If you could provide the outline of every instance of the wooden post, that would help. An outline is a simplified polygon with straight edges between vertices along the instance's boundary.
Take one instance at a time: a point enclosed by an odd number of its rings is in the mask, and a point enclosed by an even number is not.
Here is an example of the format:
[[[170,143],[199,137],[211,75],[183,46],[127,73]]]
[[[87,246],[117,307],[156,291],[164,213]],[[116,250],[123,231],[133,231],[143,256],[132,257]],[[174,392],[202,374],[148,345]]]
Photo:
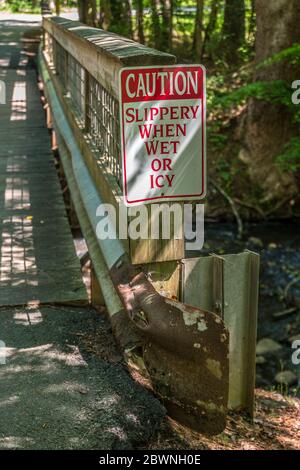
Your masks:
[[[180,300],[180,260],[184,257],[183,210],[181,223],[182,229],[182,239],[176,239],[175,236],[174,222],[171,216],[170,227],[170,239],[163,239],[161,236],[161,216],[159,224],[160,234],[160,239],[151,239],[151,232],[147,239],[141,239],[135,240],[129,239],[130,257],[132,264],[142,265],[143,269],[149,276],[150,280],[158,292],[167,297]],[[151,218],[151,205],[146,206],[148,213],[148,227],[150,233],[153,221]],[[171,203],[163,203],[169,207]],[[180,207],[183,209],[183,203]]]
[[[68,94],[69,90],[69,54],[66,50],[65,52],[64,61],[65,72],[64,77],[65,75],[65,89],[64,91],[66,95]]]
[[[99,283],[92,263],[91,264],[91,271],[90,269],[91,277],[91,302],[92,306],[98,309],[101,307],[105,306],[105,303],[103,294]]]
[[[58,147],[57,143],[56,134],[54,129],[52,129],[51,136],[51,147],[52,151],[56,151]]]
[[[130,240],[130,253],[132,264],[142,264],[156,262],[161,262],[184,259],[184,237],[182,233],[182,238],[178,239],[175,238],[173,219],[171,217],[170,230],[170,239],[164,239],[160,237],[159,239],[151,239],[150,235],[151,229],[151,225],[153,224],[153,220],[151,220],[151,204],[146,206],[148,213],[148,223],[149,237],[146,239]],[[166,203],[165,201],[164,205],[168,205],[169,208],[172,203]],[[183,228],[183,219],[181,222]]]
[[[45,106],[46,112],[46,121],[47,127],[48,129],[52,129],[53,125],[51,110],[49,104],[46,104],[46,108]]]
[[[91,128],[90,111],[90,77],[89,73],[85,68],[84,73],[84,115],[85,133],[89,133]]]

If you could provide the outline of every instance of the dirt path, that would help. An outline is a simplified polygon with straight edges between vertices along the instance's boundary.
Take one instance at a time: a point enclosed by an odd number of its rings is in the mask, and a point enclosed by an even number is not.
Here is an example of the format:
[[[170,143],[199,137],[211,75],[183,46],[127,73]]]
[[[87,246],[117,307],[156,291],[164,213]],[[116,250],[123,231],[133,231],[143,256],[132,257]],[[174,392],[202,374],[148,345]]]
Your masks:
[[[164,415],[164,410],[158,401],[148,392],[133,381],[123,367],[106,322],[96,311],[87,308],[53,307],[0,309],[0,336],[6,345],[7,356],[5,364],[0,365],[0,449],[128,449],[146,443],[160,423]],[[97,351],[97,355],[89,352],[90,345]]]
[[[219,450],[300,450],[300,400],[289,396],[283,396],[278,392],[255,389],[255,400],[256,408],[253,422],[246,414],[231,411],[228,415],[226,429],[220,434],[216,436],[204,436],[180,425],[179,423],[169,418],[165,419],[155,436],[143,449],[158,450],[176,449]]]

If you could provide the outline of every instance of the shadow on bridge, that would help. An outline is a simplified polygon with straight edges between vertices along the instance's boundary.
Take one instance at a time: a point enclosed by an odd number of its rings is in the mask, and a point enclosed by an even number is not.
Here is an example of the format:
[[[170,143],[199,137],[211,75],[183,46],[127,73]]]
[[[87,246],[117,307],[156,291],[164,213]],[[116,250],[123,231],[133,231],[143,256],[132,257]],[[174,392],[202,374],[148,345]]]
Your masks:
[[[37,83],[37,74],[34,60],[37,49],[36,40],[40,33],[40,24],[9,20],[2,20],[0,24],[0,80],[4,82],[6,94],[6,104],[0,105],[0,280],[1,289],[0,305],[13,305],[26,304],[31,301],[48,302],[86,301],[85,289],[82,283],[79,262],[76,256],[59,183],[53,161],[48,132]]]

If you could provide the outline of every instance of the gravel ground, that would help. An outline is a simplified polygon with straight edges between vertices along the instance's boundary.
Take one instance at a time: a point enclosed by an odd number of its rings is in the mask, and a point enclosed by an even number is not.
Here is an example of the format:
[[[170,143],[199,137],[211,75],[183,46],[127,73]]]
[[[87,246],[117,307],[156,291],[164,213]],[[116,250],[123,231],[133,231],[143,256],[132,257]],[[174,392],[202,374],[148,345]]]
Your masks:
[[[117,351],[106,320],[92,309],[84,308],[44,306],[29,308],[0,309],[0,339],[6,343],[6,364],[0,364],[0,449],[131,449],[146,443],[160,425],[165,413],[161,404],[147,391],[133,380],[122,365],[121,358]],[[95,338],[92,351],[89,345],[89,338]]]

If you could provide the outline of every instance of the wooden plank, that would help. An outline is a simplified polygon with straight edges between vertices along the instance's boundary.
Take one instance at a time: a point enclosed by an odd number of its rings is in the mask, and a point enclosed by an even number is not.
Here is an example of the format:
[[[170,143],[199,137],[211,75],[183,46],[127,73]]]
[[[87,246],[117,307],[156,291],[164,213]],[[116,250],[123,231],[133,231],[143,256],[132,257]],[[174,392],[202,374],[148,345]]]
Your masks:
[[[149,233],[147,239],[139,239],[135,240],[131,238],[129,242],[131,260],[133,264],[141,264],[157,262],[161,262],[175,260],[180,260],[185,257],[184,246],[184,236],[182,233],[182,238],[176,239],[175,237],[173,216],[170,217],[170,238],[164,240],[161,236],[157,239],[151,238],[151,227],[154,222],[152,218],[156,216],[151,214],[152,205],[146,205],[145,207],[148,213],[148,227]],[[164,202],[163,207],[171,208],[173,202]],[[133,217],[128,217],[129,224]],[[181,227],[183,227],[183,219],[181,222]]]
[[[0,305],[23,305],[33,301],[44,303],[87,303],[87,297],[80,270],[80,264],[76,255],[60,186],[51,151],[49,133],[45,124],[45,116],[43,111],[36,79],[36,71],[17,66],[21,51],[21,46],[17,40],[14,46],[2,46],[2,51],[7,59],[7,67],[1,67],[1,79],[5,79],[7,95],[6,105],[1,105],[0,124],[0,283]],[[4,27],[0,32],[0,37],[10,31],[14,32],[14,27]]]

